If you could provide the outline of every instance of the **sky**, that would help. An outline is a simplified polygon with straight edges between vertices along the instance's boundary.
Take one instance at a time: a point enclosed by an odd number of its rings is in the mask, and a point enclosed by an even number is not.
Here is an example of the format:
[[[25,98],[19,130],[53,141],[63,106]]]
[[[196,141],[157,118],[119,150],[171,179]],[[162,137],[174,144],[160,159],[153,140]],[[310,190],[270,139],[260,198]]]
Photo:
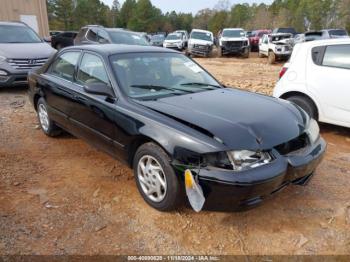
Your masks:
[[[168,11],[184,12],[188,13],[191,12],[195,14],[200,10],[206,8],[212,8],[217,4],[219,0],[151,0],[152,4],[157,7],[159,8],[165,13]],[[230,0],[231,4],[244,3],[261,3],[263,2],[269,4],[274,0],[241,0],[243,1],[237,0]],[[103,0],[101,1],[110,6],[112,5],[113,0]],[[120,4],[122,5],[124,1],[125,0],[119,0]]]

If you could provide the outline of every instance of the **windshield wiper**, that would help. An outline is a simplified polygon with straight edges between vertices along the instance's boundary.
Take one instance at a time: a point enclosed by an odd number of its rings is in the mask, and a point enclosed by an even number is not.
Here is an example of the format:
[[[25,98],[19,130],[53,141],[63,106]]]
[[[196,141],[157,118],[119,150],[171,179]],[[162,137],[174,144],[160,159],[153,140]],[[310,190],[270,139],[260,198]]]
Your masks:
[[[178,92],[178,91],[182,92],[191,93],[193,92],[191,91],[180,89],[173,88],[164,86],[152,85],[139,85],[135,84],[137,85],[131,85],[131,87],[135,87],[143,89],[154,89],[158,91],[161,90],[169,90],[174,92]]]
[[[204,83],[198,82],[190,82],[188,83],[184,83],[180,85],[184,86],[188,85],[191,86],[189,85],[196,86],[205,86],[209,87],[222,88],[222,86],[218,85]],[[214,89],[212,88],[204,88],[207,89]]]

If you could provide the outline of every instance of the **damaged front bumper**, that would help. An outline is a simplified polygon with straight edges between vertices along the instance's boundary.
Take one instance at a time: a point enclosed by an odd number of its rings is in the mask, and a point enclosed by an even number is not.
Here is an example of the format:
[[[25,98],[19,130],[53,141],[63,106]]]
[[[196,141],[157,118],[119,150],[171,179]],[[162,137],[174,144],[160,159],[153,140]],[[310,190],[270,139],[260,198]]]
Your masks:
[[[301,185],[306,185],[311,178],[316,168],[322,159],[326,149],[326,142],[320,137],[317,142],[297,154],[281,155],[275,150],[271,151],[275,158],[271,163],[255,168],[248,170],[236,172],[230,170],[215,168],[202,168],[199,170],[192,170],[193,173],[197,175],[199,184],[202,188],[206,200],[204,208],[218,210],[222,209],[239,210],[245,210],[256,206],[262,203],[266,199],[283,189],[290,184]]]

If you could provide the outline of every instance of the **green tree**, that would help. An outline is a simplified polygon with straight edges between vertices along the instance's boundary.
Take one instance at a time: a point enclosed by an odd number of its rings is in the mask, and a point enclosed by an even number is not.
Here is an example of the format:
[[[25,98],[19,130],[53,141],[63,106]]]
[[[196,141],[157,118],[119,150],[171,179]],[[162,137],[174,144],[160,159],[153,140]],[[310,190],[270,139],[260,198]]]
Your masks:
[[[162,19],[162,15],[161,10],[155,7],[151,4],[150,0],[138,0],[135,10],[130,20],[128,21],[127,26],[130,29],[135,31],[146,32],[151,32],[158,31],[162,28],[161,27],[160,23]]]
[[[208,25],[208,29],[214,33],[215,34],[216,34],[221,30],[226,27],[227,27],[228,21],[228,12],[224,11],[219,11],[215,13],[209,21]]]
[[[122,6],[120,12],[120,27],[122,27],[126,28],[128,23],[132,17],[136,7],[136,0],[126,0]]]

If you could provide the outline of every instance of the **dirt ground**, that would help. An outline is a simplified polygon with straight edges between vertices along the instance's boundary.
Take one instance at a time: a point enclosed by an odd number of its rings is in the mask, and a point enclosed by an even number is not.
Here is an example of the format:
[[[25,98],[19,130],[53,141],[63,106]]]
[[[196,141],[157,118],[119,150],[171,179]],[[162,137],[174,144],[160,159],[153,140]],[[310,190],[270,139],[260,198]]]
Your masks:
[[[291,186],[256,209],[241,213],[204,211],[197,213],[186,207],[174,213],[161,213],[149,207],[143,200],[138,192],[130,169],[91,147],[84,142],[69,135],[64,135],[55,139],[45,136],[39,128],[35,113],[27,99],[25,88],[0,89],[0,254],[84,254],[88,255],[107,254],[270,254],[350,254],[350,129],[327,125],[321,125],[322,136],[328,141],[328,150],[325,158],[308,186],[304,187]],[[200,63],[225,84],[271,95],[281,65],[268,65],[266,59],[259,59],[254,53],[250,59],[225,58],[197,59]]]

